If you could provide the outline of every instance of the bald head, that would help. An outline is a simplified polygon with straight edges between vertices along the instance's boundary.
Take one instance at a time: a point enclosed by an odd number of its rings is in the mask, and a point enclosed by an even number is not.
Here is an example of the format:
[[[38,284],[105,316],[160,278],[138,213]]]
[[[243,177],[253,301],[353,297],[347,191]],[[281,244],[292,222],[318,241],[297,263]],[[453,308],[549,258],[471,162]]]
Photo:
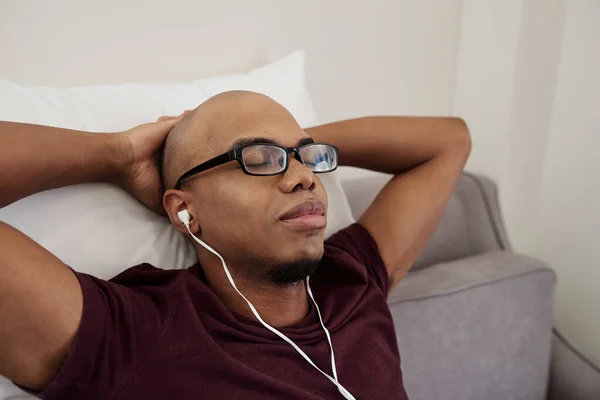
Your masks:
[[[258,93],[247,91],[229,91],[213,96],[185,116],[183,120],[176,124],[168,135],[164,145],[161,170],[165,189],[173,188],[178,178],[186,171],[198,164],[225,151],[224,144],[238,133],[245,131],[260,130],[260,123],[263,118],[268,117],[275,120],[288,119],[297,126],[291,114],[282,106],[269,97]]]

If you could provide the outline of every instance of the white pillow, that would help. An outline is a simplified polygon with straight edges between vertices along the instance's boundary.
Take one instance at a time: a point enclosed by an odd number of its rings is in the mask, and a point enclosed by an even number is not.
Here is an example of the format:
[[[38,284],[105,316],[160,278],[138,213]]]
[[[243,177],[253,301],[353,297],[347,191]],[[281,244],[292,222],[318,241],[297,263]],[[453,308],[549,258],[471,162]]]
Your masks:
[[[193,250],[181,234],[170,225],[169,221],[148,210],[122,190],[106,184],[85,184],[42,192],[19,201],[0,210],[0,219],[22,231],[76,270],[107,279],[132,266],[145,261],[164,269],[180,269],[192,265],[196,258]],[[297,52],[281,60],[245,74],[221,76],[188,83],[160,83],[111,85],[68,88],[26,87],[0,80],[0,120],[35,123],[89,131],[105,132],[122,130],[153,120],[162,115],[176,115],[187,109],[193,108],[215,94],[228,90],[241,89],[264,93],[284,105],[304,128],[318,123],[304,81],[304,52]],[[327,236],[353,222],[349,205],[338,177],[333,173],[320,175],[329,194],[329,204]],[[22,392],[0,377],[0,400]]]
[[[48,191],[31,196],[0,210],[0,219],[21,230],[76,270],[104,278],[112,277],[130,266],[145,262],[167,269],[184,268],[194,263],[195,257],[191,247],[166,219],[153,214],[120,189],[104,184],[85,184]],[[203,79],[190,83],[168,83],[128,84],[69,88],[27,87],[0,80],[0,119],[57,126],[68,128],[101,132],[123,130],[142,123],[154,120],[161,115],[175,115],[186,109],[193,108],[215,94],[232,89],[254,90],[270,96],[287,108],[303,127],[316,124],[316,117],[304,81],[304,52],[297,52],[270,65],[242,74]],[[319,175],[326,187],[330,200],[327,236],[353,222],[349,206],[339,180],[334,173]]]

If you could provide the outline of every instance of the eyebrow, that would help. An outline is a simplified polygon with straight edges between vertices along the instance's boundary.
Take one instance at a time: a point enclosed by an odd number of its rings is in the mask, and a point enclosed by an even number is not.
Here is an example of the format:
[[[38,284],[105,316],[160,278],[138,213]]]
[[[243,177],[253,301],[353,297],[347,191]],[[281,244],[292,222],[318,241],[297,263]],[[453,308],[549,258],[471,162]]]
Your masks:
[[[272,139],[267,138],[263,137],[247,137],[245,138],[241,138],[236,140],[228,149],[228,151],[241,147],[256,144],[270,144],[281,145],[281,144]],[[314,143],[314,140],[311,138],[301,138],[297,143],[296,147],[300,147],[309,144]]]

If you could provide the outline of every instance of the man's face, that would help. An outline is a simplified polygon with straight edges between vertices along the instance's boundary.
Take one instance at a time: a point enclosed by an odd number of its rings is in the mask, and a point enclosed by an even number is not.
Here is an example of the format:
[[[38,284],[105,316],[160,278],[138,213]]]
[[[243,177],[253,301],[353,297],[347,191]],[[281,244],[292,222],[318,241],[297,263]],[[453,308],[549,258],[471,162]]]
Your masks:
[[[275,268],[318,260],[322,257],[327,205],[327,194],[321,181],[311,170],[299,162],[293,156],[289,158],[288,170],[283,174],[271,176],[253,176],[245,174],[237,161],[232,161],[190,177],[183,190],[188,193],[188,208],[199,227],[198,236],[221,254],[227,262],[247,266],[246,275],[259,277],[271,274]],[[199,157],[191,162],[194,166],[223,153],[241,139],[267,138],[284,147],[295,147],[308,137],[287,111],[275,103],[263,101],[249,103],[214,128],[208,140],[208,151],[202,151]],[[299,210],[313,214],[289,219],[290,211]],[[205,137],[191,136],[206,141]],[[194,143],[195,148],[203,144]]]

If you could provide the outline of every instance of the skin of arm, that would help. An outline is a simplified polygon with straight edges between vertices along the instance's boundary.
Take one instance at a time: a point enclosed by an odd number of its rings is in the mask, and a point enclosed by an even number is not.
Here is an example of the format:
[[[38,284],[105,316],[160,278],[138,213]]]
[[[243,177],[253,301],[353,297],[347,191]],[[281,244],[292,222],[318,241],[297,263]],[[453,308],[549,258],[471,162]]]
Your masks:
[[[162,212],[161,187],[156,156],[166,136],[179,117],[175,117],[140,126],[127,131],[113,134],[99,134],[35,125],[0,121],[0,208],[29,195],[54,188],[86,182],[109,182],[122,186],[149,208]],[[77,332],[81,318],[83,305],[82,291],[77,277],[64,263],[31,239],[6,223],[0,222],[0,374],[25,387],[35,390],[42,390],[59,371]]]
[[[340,150],[340,165],[352,166],[386,173],[395,174],[359,220],[374,238],[387,269],[391,290],[399,283],[419,256],[436,227],[464,167],[471,149],[471,138],[467,127],[462,119],[450,117],[367,117],[332,123],[307,129],[307,133],[316,140],[335,144]]]

